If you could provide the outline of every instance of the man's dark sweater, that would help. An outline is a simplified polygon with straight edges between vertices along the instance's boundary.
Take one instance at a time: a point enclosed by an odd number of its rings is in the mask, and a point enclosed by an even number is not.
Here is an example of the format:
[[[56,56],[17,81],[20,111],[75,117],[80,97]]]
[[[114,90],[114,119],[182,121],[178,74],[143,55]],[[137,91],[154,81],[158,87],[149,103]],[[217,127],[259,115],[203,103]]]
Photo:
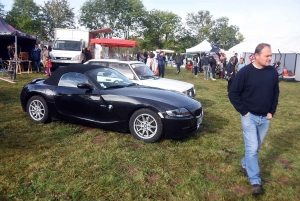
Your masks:
[[[273,66],[270,66],[259,69],[253,66],[253,64],[249,64],[241,69],[236,75],[231,86],[229,90],[229,98],[231,102],[235,108],[241,115],[245,115],[249,112],[256,115],[261,116],[265,116],[269,113],[274,115],[278,103],[279,89],[278,74],[276,70]]]

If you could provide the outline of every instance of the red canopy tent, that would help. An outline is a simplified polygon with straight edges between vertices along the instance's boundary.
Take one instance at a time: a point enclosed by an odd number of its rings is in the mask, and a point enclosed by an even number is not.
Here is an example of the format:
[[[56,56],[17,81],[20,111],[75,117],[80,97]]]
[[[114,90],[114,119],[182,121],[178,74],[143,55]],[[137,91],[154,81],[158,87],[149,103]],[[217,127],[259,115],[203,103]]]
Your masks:
[[[91,43],[98,44],[109,47],[124,47],[129,48],[136,47],[138,45],[136,41],[129,40],[117,39],[98,38],[97,38],[89,40]]]

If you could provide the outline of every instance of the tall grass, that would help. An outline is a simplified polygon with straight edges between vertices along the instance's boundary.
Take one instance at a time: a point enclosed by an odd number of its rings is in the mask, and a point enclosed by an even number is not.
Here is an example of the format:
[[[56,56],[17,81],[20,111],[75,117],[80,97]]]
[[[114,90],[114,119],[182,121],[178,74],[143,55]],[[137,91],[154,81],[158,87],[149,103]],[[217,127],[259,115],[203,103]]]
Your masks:
[[[260,164],[265,194],[255,199],[251,194],[251,187],[247,178],[238,172],[244,151],[244,147],[239,116],[229,101],[226,90],[227,84],[226,80],[205,81],[201,73],[196,79],[191,72],[184,69],[178,76],[175,68],[167,67],[165,77],[194,83],[196,90],[196,99],[202,103],[204,108],[204,120],[199,130],[188,137],[180,140],[174,140],[164,139],[157,143],[145,143],[136,140],[129,134],[119,133],[57,121],[47,124],[34,124],[21,109],[19,98],[20,92],[24,84],[37,77],[45,77],[41,74],[18,75],[19,82],[12,84],[0,80],[0,200],[176,200],[300,200],[300,147],[299,132],[300,128],[299,117],[300,83],[280,81],[280,93],[278,109],[271,123],[271,127],[260,153]]]

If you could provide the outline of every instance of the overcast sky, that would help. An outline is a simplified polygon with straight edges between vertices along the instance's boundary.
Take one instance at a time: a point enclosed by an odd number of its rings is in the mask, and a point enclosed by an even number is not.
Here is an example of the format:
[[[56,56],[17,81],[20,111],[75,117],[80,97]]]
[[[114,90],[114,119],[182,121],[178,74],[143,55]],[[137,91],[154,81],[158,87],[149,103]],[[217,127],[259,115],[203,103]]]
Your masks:
[[[299,24],[300,16],[300,0],[251,0],[247,1],[239,0],[167,0],[143,0],[143,4],[147,10],[155,9],[165,11],[170,11],[180,16],[184,20],[186,17],[187,13],[196,12],[203,10],[208,10],[215,19],[224,16],[229,17],[229,24],[236,25],[240,28],[240,31],[248,41],[254,38],[276,37],[287,36],[300,36],[300,22]],[[74,7],[76,13],[83,4],[85,0],[69,0],[71,7]],[[5,10],[10,10],[13,2],[12,0],[0,0],[5,7]],[[42,5],[45,0],[34,0],[37,4]]]

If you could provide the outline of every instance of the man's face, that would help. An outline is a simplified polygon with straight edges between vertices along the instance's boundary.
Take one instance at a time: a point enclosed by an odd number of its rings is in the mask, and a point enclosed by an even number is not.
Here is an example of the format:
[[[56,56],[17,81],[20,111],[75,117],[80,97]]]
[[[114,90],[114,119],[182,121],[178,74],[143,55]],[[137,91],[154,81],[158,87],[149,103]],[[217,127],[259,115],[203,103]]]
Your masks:
[[[38,45],[35,45],[36,50],[38,47]]]
[[[262,66],[270,66],[272,58],[272,53],[270,48],[266,46],[266,47],[263,48],[260,54],[255,53],[255,59],[256,63],[257,63]]]

